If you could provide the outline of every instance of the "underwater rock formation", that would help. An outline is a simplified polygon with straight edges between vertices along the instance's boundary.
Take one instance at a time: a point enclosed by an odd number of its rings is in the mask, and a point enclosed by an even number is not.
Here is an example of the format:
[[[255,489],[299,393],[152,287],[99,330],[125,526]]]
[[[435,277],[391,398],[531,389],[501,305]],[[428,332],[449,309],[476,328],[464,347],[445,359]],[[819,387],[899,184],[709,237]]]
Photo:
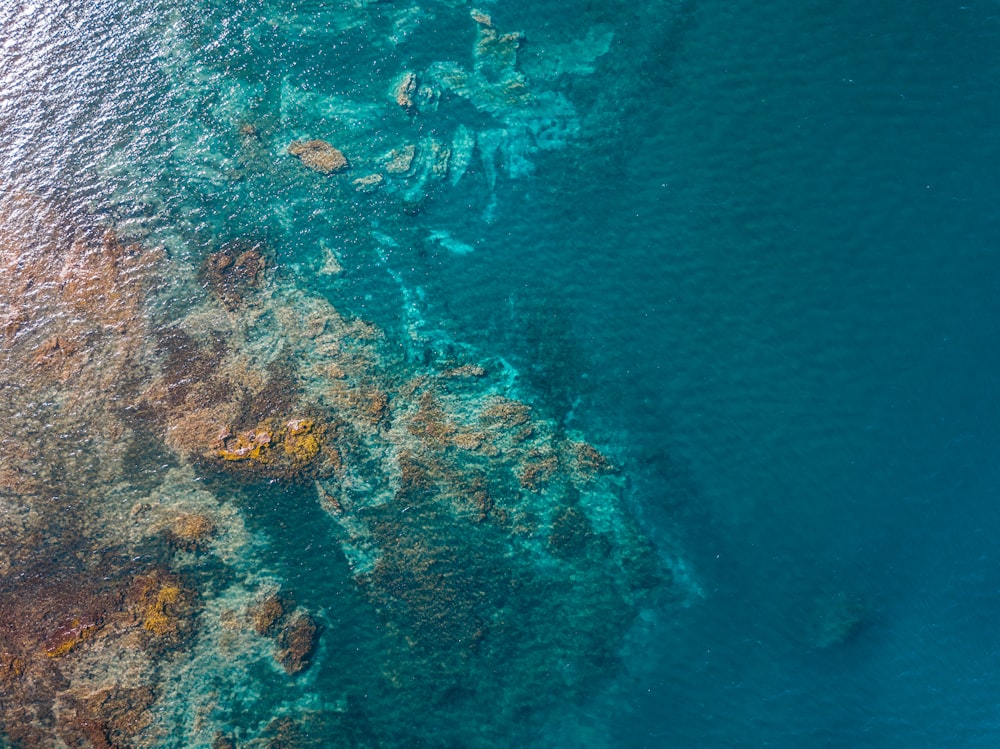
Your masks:
[[[242,303],[247,295],[259,287],[266,263],[262,254],[260,243],[246,242],[233,242],[224,246],[218,251],[210,254],[204,262],[201,274],[206,284],[223,302],[229,309],[234,309]]]
[[[349,275],[348,240],[390,247],[399,225],[362,215],[352,236],[324,212],[335,202],[415,211],[451,184],[491,192],[499,179],[527,174],[535,151],[565,143],[579,125],[567,98],[519,68],[524,34],[501,32],[484,12],[460,10],[461,20],[475,37],[464,63],[434,63],[377,85],[369,103],[311,89],[289,76],[257,82],[225,74],[165,46],[163,72],[205,87],[203,118],[184,117],[170,137],[162,184],[186,186],[179,194],[123,197],[119,206],[170,205],[143,245],[68,219],[65,210],[14,190],[0,193],[0,421],[18,426],[0,435],[0,739],[18,747],[328,746],[332,735],[345,747],[494,747],[558,707],[582,704],[616,672],[622,645],[652,589],[667,582],[661,563],[626,508],[627,480],[605,453],[534,406],[498,360],[390,331],[341,313],[289,264],[289,236],[315,239],[322,275]],[[305,37],[325,23],[360,30],[364,3],[303,16],[271,14],[254,31]],[[275,226],[317,228],[299,233],[249,226],[247,206],[288,187],[289,201],[274,205]],[[344,153],[325,141],[297,140],[285,146],[301,133],[325,133],[350,155],[358,180],[306,179],[302,166],[326,175],[349,168]],[[443,231],[429,240],[454,253],[472,249]]]
[[[288,674],[293,675],[298,673],[305,669],[315,649],[318,630],[316,623],[308,613],[300,611],[291,616],[286,622],[277,636],[277,643],[279,648],[277,658]]]
[[[348,162],[343,153],[325,141],[317,139],[302,141],[293,141],[287,148],[288,153],[299,158],[303,165],[322,174],[328,174],[344,170],[348,167]]]
[[[397,105],[408,111],[415,109],[416,104],[414,100],[418,87],[418,80],[416,74],[411,71],[406,71],[397,81],[393,87],[393,98]]]

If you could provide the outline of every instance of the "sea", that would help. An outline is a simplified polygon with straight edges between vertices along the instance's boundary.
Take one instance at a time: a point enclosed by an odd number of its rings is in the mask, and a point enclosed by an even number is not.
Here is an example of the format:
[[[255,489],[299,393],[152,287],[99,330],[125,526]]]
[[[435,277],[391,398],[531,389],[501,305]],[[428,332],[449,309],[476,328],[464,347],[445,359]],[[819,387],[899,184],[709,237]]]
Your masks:
[[[287,481],[275,471],[231,478],[228,465],[192,457],[161,427],[136,429],[132,447],[143,439],[159,445],[144,482],[122,478],[166,507],[181,469],[220,505],[236,507],[252,541],[231,561],[222,551],[181,551],[164,565],[186,579],[202,603],[184,641],[162,654],[143,644],[154,666],[136,725],[106,720],[99,731],[60,729],[69,704],[102,688],[99,623],[92,639],[73,640],[59,664],[89,657],[88,678],[69,675],[52,693],[21,689],[0,723],[12,746],[732,749],[737,747],[994,747],[1000,742],[1000,4],[993,0],[0,0],[0,191],[43,203],[76,225],[99,228],[163,254],[147,315],[172,329],[201,330],[211,314],[184,316],[202,300],[211,253],[259,247],[274,293],[252,319],[217,330],[267,326],[312,303],[378,332],[379,371],[390,383],[387,420],[364,435],[372,455],[402,444],[405,379],[449,363],[483,364],[491,394],[526,403],[558,455],[549,487],[568,470],[560,434],[595,445],[613,468],[614,513],[575,482],[548,505],[523,510],[526,531],[494,510],[486,541],[406,526],[408,550],[434,547],[452,564],[429,589],[445,586],[445,603],[396,579],[383,588],[360,539],[379,538],[411,506],[373,498],[368,532],[348,516],[368,485],[355,476],[353,499],[322,509],[324,477]],[[257,650],[235,648],[212,668],[193,665],[238,583],[250,600],[266,579],[295,599],[316,622],[316,645],[301,673],[289,675]],[[466,604],[455,599],[448,577],[468,567],[472,588],[493,576],[487,555],[520,538],[503,556],[504,594],[476,604],[475,648],[447,628],[465,626]],[[246,359],[312,369],[294,344],[218,333],[219,346],[255,346]],[[551,500],[523,472],[521,484],[491,484],[495,507]],[[5,366],[1,384],[9,390],[40,376],[37,369]],[[309,154],[342,153],[349,166],[323,171]],[[488,473],[509,448],[469,453]],[[152,382],[162,346],[139,344]],[[19,709],[32,711],[38,732],[18,738]],[[652,570],[635,573],[624,549],[639,547]],[[32,294],[0,301],[33,319]],[[421,605],[441,628],[426,643]],[[244,437],[221,434],[216,459]],[[559,532],[570,519],[589,518],[588,530]]]

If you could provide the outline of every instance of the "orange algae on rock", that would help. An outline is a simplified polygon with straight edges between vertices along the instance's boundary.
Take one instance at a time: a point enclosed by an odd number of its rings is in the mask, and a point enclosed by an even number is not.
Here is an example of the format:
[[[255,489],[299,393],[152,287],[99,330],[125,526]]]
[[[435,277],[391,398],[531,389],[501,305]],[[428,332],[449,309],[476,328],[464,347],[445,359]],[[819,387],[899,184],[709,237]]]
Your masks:
[[[274,439],[274,432],[266,425],[261,425],[256,428],[233,435],[227,435],[220,438],[221,446],[217,448],[217,456],[226,461],[251,461],[264,462],[270,459],[270,447]]]
[[[335,449],[324,445],[325,428],[314,419],[299,417],[285,420],[270,419],[259,424],[255,428],[234,434],[227,428],[222,429],[213,444],[213,455],[225,465],[229,465],[264,475],[293,478],[313,470],[331,470],[335,468],[339,459]]]
[[[180,644],[184,636],[188,634],[193,625],[191,619],[194,609],[192,591],[185,586],[177,575],[162,571],[155,571],[136,579],[130,597],[141,627],[156,643],[174,645]]]
[[[181,592],[179,586],[165,585],[156,591],[152,599],[143,610],[143,628],[157,636],[165,635],[176,630],[176,626],[168,612],[169,608],[176,604],[180,598]]]

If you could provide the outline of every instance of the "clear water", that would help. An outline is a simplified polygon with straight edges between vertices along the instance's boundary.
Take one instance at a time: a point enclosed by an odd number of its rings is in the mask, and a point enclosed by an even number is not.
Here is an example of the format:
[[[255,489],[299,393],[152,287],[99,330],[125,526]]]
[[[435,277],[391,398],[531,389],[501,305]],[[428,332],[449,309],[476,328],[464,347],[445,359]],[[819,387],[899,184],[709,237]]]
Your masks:
[[[461,657],[446,639],[426,663],[407,651],[391,589],[370,598],[351,571],[349,546],[309,482],[250,480],[184,457],[153,427],[131,440],[148,477],[100,476],[134,501],[180,502],[179,469],[237,516],[252,543],[177,561],[201,595],[200,632],[252,601],[257,584],[279,584],[323,626],[310,666],[292,678],[270,660],[267,640],[247,635],[221,660],[213,638],[199,633],[157,663],[153,727],[131,733],[123,745],[208,746],[217,727],[242,746],[273,739],[275,716],[297,720],[303,745],[683,747],[995,745],[997,738],[998,485],[997,290],[1000,12],[995,4],[713,2],[480,4],[498,33],[523,32],[515,64],[498,49],[475,50],[484,28],[464,3],[111,2],[38,6],[0,1],[0,188],[30,197],[79,225],[107,227],[169,257],[144,312],[158,325],[177,326],[201,299],[195,270],[230,239],[262,241],[279,294],[269,311],[316,297],[383,330],[379,375],[394,385],[443,359],[487,363],[491,387],[527,402],[545,426],[593,441],[618,465],[615,522],[639,524],[621,549],[654,545],[657,572],[613,619],[622,574],[607,560],[561,572],[543,558],[504,560],[497,575],[522,575],[540,588],[497,607],[517,619],[496,648]],[[507,531],[499,527],[476,535],[428,536],[481,582]],[[323,177],[284,152],[289,142],[322,137],[345,152],[351,170]],[[418,74],[415,113],[393,102],[393,86],[407,70]],[[384,154],[416,143],[417,159],[407,174],[390,173]],[[21,393],[37,375],[6,360],[4,389]],[[433,174],[431,139],[451,151],[450,173]],[[351,182],[372,172],[386,178],[376,192],[358,192]],[[30,296],[0,300],[4,320],[33,302]],[[114,518],[106,491],[79,497]],[[462,175],[460,146],[471,133],[477,144]],[[9,487],[3,504],[13,528],[19,515]],[[17,588],[19,562],[7,569],[6,595]],[[94,532],[88,555],[114,536]],[[57,456],[41,454],[24,463],[34,469]],[[139,359],[161,366],[152,344]],[[59,663],[87,657],[85,643]],[[5,419],[25,407],[12,395]],[[4,543],[34,543],[12,531]]]

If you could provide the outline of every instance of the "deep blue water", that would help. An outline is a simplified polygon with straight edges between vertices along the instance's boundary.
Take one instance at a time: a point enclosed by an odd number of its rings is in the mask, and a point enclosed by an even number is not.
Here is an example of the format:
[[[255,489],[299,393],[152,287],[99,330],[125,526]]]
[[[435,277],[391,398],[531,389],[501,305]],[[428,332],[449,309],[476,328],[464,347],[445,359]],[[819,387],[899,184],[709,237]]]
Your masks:
[[[189,224],[186,236],[260,228],[278,237],[278,256],[338,306],[400,331],[403,290],[418,296],[425,325],[508,361],[521,373],[522,388],[552,417],[590,434],[623,462],[633,510],[665,556],[683,558],[700,593],[682,607],[660,601],[648,640],[587,709],[619,748],[995,746],[1000,737],[1000,459],[1000,171],[1000,6],[995,2],[684,2],[568,4],[549,0],[489,6],[498,28],[524,30],[528,56],[594,28],[613,31],[611,46],[588,73],[552,79],[579,114],[580,132],[536,156],[534,173],[518,178],[500,173],[491,210],[481,168],[474,165],[463,190],[440,190],[411,218],[377,205],[378,229],[403,237],[398,246],[378,248],[361,208],[324,218],[345,270],[334,279],[313,277],[319,232],[307,206],[295,204],[290,228],[275,219],[278,205],[293,202],[295,187],[271,174],[241,191],[276,184],[257,201],[196,185],[150,162],[143,196],[153,192]],[[78,32],[146,72],[131,79],[89,77],[92,110],[60,114],[31,109],[17,81],[7,82],[13,102],[0,106],[0,163],[26,183],[91,201],[93,211],[137,221],[106,186],[136,177],[108,177],[107,152],[144,161],[186,105],[197,122],[206,87],[185,89],[185,72],[159,70],[150,34],[179,23],[166,2],[77,12],[107,21]],[[368,48],[362,28],[336,47],[219,31],[219,17],[259,30],[253,7],[232,0],[183,29],[222,75],[262,82],[256,106],[265,111],[281,75],[346,94],[384,86],[394,70],[467,55],[473,33],[459,14],[432,32],[423,26],[399,49]],[[77,117],[94,128],[61,153],[12,147],[48,117]],[[58,80],[60,60],[84,58],[91,45],[53,51],[38,79]],[[474,248],[460,255],[426,238],[438,228]],[[131,40],[111,45],[116,19],[132,13],[137,30]],[[843,614],[858,619],[833,641],[824,640],[823,625]],[[238,49],[230,66],[209,39]],[[388,18],[388,3],[371,5],[372,18]],[[426,128],[452,126],[444,113]],[[108,89],[124,104],[111,112]]]
[[[617,743],[622,746],[988,746],[997,741],[997,466],[998,174],[997,50],[1000,10],[995,4],[697,3],[622,13],[615,51],[627,59],[609,60],[604,85],[622,92],[620,130],[600,150],[596,169],[582,156],[571,176],[524,197],[522,220],[497,230],[489,249],[428,269],[428,283],[476,328],[506,337],[515,356],[537,367],[539,387],[550,381],[560,408],[576,393],[585,396],[575,415],[589,424],[626,430],[645,518],[679,532],[707,594],[704,602],[664,627],[657,667],[618,707]],[[871,613],[855,636],[835,649],[810,648],[805,632],[817,598],[839,591],[861,597]],[[497,309],[512,298],[524,318],[497,322]]]

